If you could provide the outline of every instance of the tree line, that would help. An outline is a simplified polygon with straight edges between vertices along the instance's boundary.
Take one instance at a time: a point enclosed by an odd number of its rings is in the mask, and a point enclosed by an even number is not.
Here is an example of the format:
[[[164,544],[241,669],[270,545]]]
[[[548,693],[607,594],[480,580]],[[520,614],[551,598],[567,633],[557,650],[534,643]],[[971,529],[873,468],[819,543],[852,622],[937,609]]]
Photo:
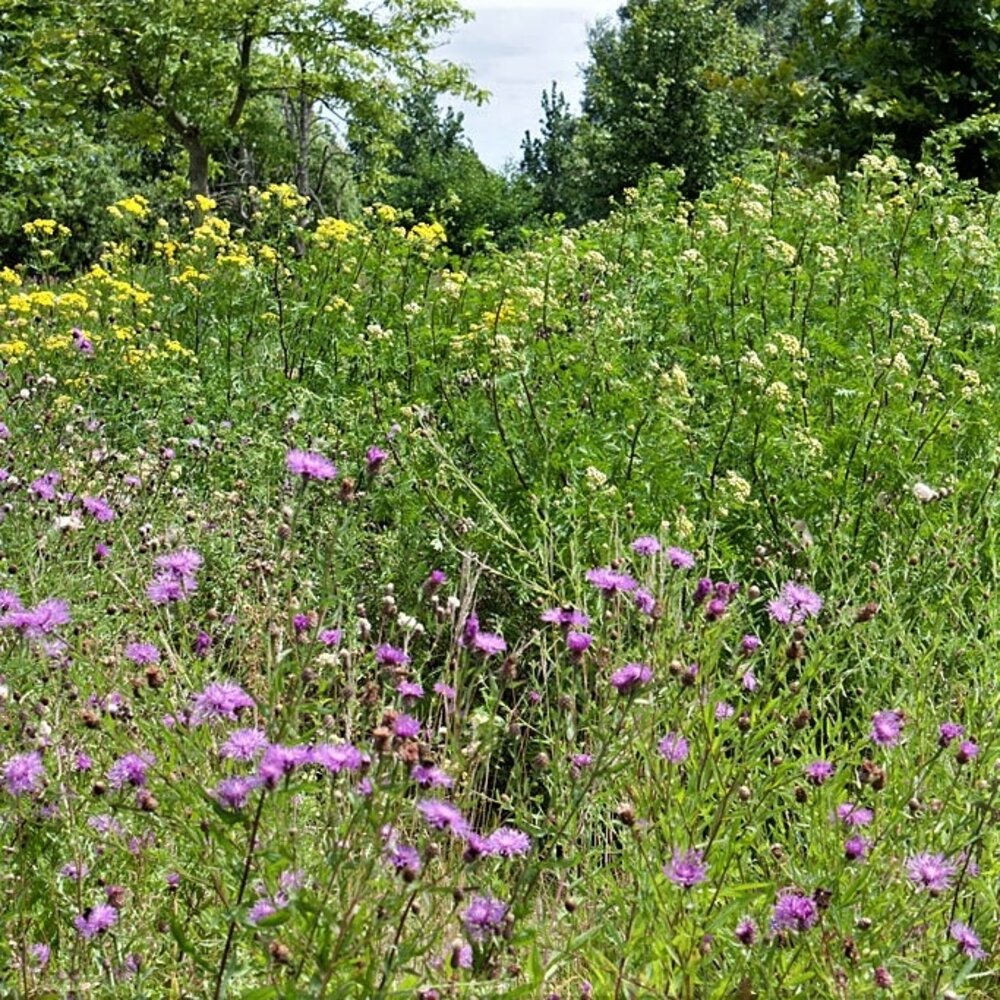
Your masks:
[[[0,11],[0,258],[15,259],[21,248],[21,223],[36,216],[57,216],[77,232],[77,253],[93,254],[108,230],[103,206],[136,190],[157,204],[179,203],[186,194],[210,195],[237,221],[245,211],[248,186],[287,182],[309,197],[317,212],[350,217],[364,201],[380,199],[446,224],[456,249],[516,243],[526,230],[553,220],[575,224],[600,216],[654,164],[682,170],[684,194],[696,196],[749,150],[782,147],[818,173],[844,173],[878,143],[911,160],[934,155],[991,191],[1000,188],[1000,0],[628,0],[590,30],[581,107],[575,111],[555,84],[542,95],[539,130],[523,137],[520,161],[499,172],[487,168],[474,152],[448,99],[484,100],[467,69],[433,57],[443,34],[469,16],[457,0],[380,0],[364,5],[342,0],[188,0],[9,0]]]

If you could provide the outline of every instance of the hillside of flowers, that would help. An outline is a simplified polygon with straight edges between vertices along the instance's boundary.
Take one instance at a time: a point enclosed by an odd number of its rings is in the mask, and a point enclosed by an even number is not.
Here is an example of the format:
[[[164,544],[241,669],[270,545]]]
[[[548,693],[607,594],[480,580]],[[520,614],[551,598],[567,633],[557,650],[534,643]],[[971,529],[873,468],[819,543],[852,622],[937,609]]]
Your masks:
[[[689,204],[663,173],[598,224],[541,235],[524,251],[459,258],[442,227],[376,204],[355,221],[321,217],[289,186],[247,192],[253,221],[241,230],[204,197],[174,211],[133,196],[108,207],[119,236],[89,270],[70,273],[61,260],[77,235],[55,218],[28,223],[32,255],[0,277],[0,994],[13,997],[402,998],[988,998],[1000,995],[1000,800],[998,564],[1000,236],[996,201],[935,171],[872,155],[843,183],[806,181],[786,158],[766,158]]]

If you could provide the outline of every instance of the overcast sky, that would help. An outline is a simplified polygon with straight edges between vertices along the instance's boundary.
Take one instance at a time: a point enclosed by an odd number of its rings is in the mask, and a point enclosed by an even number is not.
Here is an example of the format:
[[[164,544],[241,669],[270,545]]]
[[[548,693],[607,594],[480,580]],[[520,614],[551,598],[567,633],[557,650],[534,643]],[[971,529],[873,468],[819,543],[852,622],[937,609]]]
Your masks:
[[[472,67],[475,82],[492,93],[489,103],[481,108],[461,105],[465,115],[465,130],[484,163],[498,169],[507,159],[519,160],[521,139],[527,129],[537,134],[541,108],[541,94],[555,80],[571,102],[578,102],[582,87],[578,67],[587,61],[587,28],[604,16],[613,16],[621,0],[464,0],[464,6],[477,14],[475,20],[457,28],[438,56]]]

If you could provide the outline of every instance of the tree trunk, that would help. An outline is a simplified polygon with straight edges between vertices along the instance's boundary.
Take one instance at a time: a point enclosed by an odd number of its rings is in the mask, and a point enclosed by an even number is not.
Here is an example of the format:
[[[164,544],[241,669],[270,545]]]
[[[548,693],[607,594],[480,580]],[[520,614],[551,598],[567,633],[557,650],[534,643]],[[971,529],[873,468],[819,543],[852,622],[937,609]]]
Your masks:
[[[198,134],[190,134],[184,137],[183,142],[188,155],[188,178],[190,194],[208,197],[209,151]]]

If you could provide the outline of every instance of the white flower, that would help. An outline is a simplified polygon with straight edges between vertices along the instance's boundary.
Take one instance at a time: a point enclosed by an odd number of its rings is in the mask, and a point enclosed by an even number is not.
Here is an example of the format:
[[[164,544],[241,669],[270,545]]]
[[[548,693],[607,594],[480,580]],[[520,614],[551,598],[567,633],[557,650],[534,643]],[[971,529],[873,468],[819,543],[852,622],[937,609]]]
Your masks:
[[[940,494],[937,490],[922,482],[916,482],[912,488],[913,495],[920,503],[929,503],[939,498]]]

